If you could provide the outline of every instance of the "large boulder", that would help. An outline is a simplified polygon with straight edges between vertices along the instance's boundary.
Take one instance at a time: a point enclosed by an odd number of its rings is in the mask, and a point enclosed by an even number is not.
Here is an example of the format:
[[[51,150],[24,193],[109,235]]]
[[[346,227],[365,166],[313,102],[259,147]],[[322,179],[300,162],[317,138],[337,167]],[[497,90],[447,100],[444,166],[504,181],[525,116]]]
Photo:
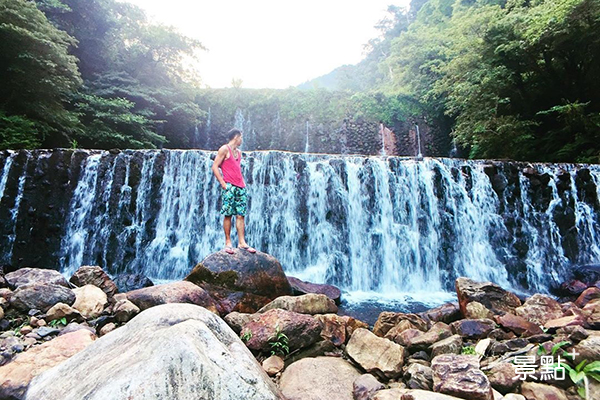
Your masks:
[[[319,284],[307,282],[301,280],[297,278],[288,276],[288,281],[292,289],[294,295],[300,295],[312,293],[325,295],[332,300],[338,305],[340,304],[341,293],[340,289],[334,286],[325,284]]]
[[[79,288],[86,285],[93,285],[101,289],[105,292],[108,298],[112,298],[118,291],[117,286],[103,270],[98,266],[81,266],[73,275],[69,281]]]
[[[257,252],[253,254],[241,249],[234,249],[234,255],[221,251],[211,254],[194,267],[185,280],[198,285],[205,283],[225,287],[232,290],[246,292],[272,299],[282,296],[292,294],[292,290],[281,265],[277,259],[265,253]]]
[[[560,303],[548,296],[540,294],[535,294],[528,298],[523,305],[515,309],[515,314],[537,325],[544,325],[547,321],[559,318],[563,316],[563,312]]]
[[[46,312],[53,306],[58,303],[64,303],[71,306],[75,301],[76,297],[74,291],[62,285],[52,284],[33,283],[33,284],[20,286],[12,293],[10,301],[12,306],[22,311],[28,312],[31,309],[37,309]]]
[[[279,309],[273,309],[254,317],[242,327],[241,336],[247,338],[246,345],[249,349],[260,351],[269,351],[273,349],[271,344],[278,341],[277,334],[283,334],[287,336],[288,346],[290,352],[304,347],[308,347],[318,341],[320,336],[321,326],[318,320],[311,316]]]
[[[466,307],[469,302],[475,301],[481,303],[495,314],[501,314],[505,312],[510,312],[514,313],[514,309],[520,306],[521,302],[516,295],[503,289],[499,286],[490,282],[480,283],[464,277],[461,277],[456,280],[455,285],[461,312],[463,316],[467,315],[467,311]]]
[[[175,282],[143,288],[132,291],[126,293],[126,298],[142,310],[162,304],[175,303],[186,303],[198,305],[204,307],[209,310],[216,313],[217,309],[214,301],[205,290],[192,283],[184,281]]]
[[[53,270],[33,268],[22,268],[18,270],[7,274],[6,273],[5,278],[11,288],[18,288],[22,286],[34,284],[54,284],[70,288],[70,285],[60,272]]]
[[[433,371],[433,391],[470,400],[492,400],[493,396],[492,389],[489,381],[485,374],[479,368],[479,361],[477,356],[446,354],[435,357],[432,361],[431,367]]]
[[[283,296],[279,297],[267,304],[258,311],[260,313],[277,308],[299,313],[312,315],[317,314],[337,313],[338,308],[333,300],[322,294],[311,294],[313,293],[297,296]]]
[[[108,302],[107,295],[103,290],[96,286],[88,284],[79,288],[72,289],[76,296],[76,300],[72,307],[76,310],[79,311],[82,316],[87,319],[92,319],[100,316]]]
[[[384,379],[390,379],[399,377],[401,375],[405,351],[404,347],[387,339],[378,337],[367,329],[360,328],[353,333],[346,347],[346,353],[351,358],[366,371],[374,374]]]
[[[85,348],[94,341],[96,335],[86,330],[78,330],[58,337],[40,345],[33,347],[29,350],[16,356],[10,363],[0,367],[0,398],[5,399],[21,399],[23,396],[31,380],[36,376],[62,362]]]
[[[290,365],[283,373],[280,380],[280,386],[282,393],[287,400],[321,400],[325,399],[348,400],[353,400],[353,382],[362,374],[346,361],[340,358],[328,357],[317,357],[315,358],[305,358]]]
[[[26,400],[95,400],[118,399],[140,400],[161,399],[204,399],[235,400],[239,399],[280,400],[280,393],[248,350],[221,318],[203,308],[192,304],[166,304],[151,308],[141,313],[124,326],[102,337],[84,350],[68,360],[36,377],[32,382],[26,394]]]

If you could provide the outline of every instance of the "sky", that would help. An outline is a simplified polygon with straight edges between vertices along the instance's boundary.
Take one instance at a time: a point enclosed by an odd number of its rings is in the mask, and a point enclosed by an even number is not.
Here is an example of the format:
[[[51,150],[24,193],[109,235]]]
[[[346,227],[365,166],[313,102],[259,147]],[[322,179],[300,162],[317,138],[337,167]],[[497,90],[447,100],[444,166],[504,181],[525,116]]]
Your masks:
[[[126,0],[145,10],[151,21],[173,26],[182,34],[199,40],[209,50],[199,52],[197,69],[204,85],[214,88],[231,86],[232,79],[241,79],[243,88],[287,88],[328,73],[341,65],[358,63],[364,56],[364,45],[379,34],[374,26],[386,16],[387,5],[407,5],[409,0],[307,0],[301,1],[279,0]]]

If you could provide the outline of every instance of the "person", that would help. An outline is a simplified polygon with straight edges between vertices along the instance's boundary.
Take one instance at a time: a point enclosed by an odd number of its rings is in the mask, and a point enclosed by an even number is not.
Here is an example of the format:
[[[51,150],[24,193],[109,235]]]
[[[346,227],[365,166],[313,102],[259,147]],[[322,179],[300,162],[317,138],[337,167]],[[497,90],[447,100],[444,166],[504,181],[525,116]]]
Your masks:
[[[245,240],[245,217],[247,205],[247,192],[245,183],[241,171],[241,164],[242,154],[238,147],[242,144],[243,138],[242,132],[237,129],[231,129],[228,133],[228,143],[220,147],[212,166],[212,170],[221,187],[222,207],[220,212],[224,217],[223,225],[225,236],[225,250],[229,255],[234,253],[230,236],[232,220],[232,216],[236,216],[235,223],[238,236],[238,248],[245,250],[251,253],[256,253],[256,250],[248,245]]]

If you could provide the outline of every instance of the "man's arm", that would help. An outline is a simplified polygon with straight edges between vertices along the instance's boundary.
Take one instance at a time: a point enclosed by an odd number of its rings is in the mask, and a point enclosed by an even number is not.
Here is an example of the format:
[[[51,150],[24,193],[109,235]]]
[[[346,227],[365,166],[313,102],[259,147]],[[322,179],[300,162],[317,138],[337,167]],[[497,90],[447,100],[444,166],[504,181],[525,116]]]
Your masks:
[[[215,176],[223,189],[226,189],[226,183],[224,180],[220,170],[219,169],[227,154],[227,150],[226,146],[222,146],[218,151],[212,166],[212,171]]]

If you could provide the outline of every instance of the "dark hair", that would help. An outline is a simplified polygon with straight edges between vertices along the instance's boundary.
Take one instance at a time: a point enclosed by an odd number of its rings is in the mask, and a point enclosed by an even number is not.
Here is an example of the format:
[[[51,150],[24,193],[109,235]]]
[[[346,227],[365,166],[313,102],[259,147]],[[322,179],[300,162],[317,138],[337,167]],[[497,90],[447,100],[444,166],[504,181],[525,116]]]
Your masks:
[[[242,134],[242,133],[239,129],[233,128],[235,129],[231,129],[228,133],[227,136],[230,141],[234,139],[235,137],[243,135]]]

